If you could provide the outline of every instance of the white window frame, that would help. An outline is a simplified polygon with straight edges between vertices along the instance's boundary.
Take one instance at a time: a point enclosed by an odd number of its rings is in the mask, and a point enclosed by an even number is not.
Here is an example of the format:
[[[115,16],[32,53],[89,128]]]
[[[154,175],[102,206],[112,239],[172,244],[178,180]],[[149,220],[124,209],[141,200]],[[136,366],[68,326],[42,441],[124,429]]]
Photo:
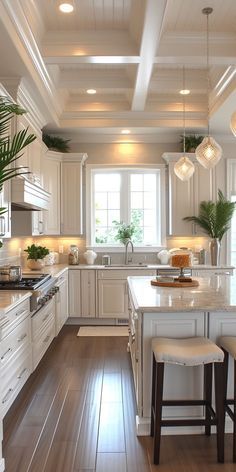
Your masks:
[[[161,246],[147,245],[143,245],[137,246],[135,243],[135,252],[152,252],[157,251],[166,246],[166,192],[165,169],[165,164],[151,165],[143,164],[123,166],[121,165],[110,165],[104,164],[102,165],[86,164],[86,247],[94,249],[98,252],[120,252],[125,251],[121,245],[114,246],[106,245],[101,246],[92,244],[92,217],[93,211],[92,204],[93,200],[92,175],[93,171],[106,172],[106,170],[111,172],[116,170],[148,172],[160,170],[160,185],[159,194],[161,199],[159,204],[160,208],[161,232]]]

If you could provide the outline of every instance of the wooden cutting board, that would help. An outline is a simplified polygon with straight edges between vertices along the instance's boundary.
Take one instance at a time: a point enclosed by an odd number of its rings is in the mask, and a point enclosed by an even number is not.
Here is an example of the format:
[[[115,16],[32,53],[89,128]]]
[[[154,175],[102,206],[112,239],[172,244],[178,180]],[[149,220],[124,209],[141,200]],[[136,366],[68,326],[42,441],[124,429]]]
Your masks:
[[[153,279],[152,281],[151,279],[151,285],[163,287],[195,287],[199,286],[199,282],[196,280],[194,280],[186,282],[182,282],[177,280],[172,282],[164,282]]]

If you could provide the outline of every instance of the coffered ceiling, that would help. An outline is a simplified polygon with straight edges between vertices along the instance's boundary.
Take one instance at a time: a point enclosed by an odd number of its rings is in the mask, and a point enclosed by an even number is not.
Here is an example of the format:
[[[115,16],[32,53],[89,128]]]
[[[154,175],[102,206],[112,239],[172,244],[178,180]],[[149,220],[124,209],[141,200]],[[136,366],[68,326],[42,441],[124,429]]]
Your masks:
[[[1,44],[9,44],[10,58],[4,46],[0,46],[1,76],[20,76],[30,89],[34,91],[48,130],[68,136],[76,136],[76,141],[101,140],[122,140],[121,130],[125,128],[130,130],[129,140],[165,141],[165,138],[177,140],[183,129],[183,96],[178,93],[183,87],[183,65],[185,69],[185,87],[191,91],[185,98],[187,131],[205,133],[207,123],[207,93],[208,87],[206,61],[206,18],[201,11],[205,6],[211,6],[214,12],[209,16],[210,44],[210,65],[209,70],[210,84],[210,111],[212,131],[224,137],[230,137],[230,116],[236,109],[236,0],[212,0],[208,2],[199,0],[73,0],[74,10],[71,14],[62,14],[58,8],[59,0],[2,0],[0,6],[0,34]],[[95,89],[97,94],[89,95],[86,89]]]

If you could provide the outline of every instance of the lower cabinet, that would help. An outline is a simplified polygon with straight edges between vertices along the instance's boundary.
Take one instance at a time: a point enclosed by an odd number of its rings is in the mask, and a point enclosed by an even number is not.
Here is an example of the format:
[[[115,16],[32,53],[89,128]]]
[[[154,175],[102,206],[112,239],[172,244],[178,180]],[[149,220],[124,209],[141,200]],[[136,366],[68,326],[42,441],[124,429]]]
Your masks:
[[[81,271],[77,269],[69,269],[69,279],[68,277],[69,283],[69,317],[71,318],[76,317],[80,317],[81,315],[81,292],[80,287]]]
[[[55,336],[55,300],[53,297],[46,305],[37,312],[35,314],[32,318],[32,322],[31,326],[32,332],[32,352],[33,370],[35,369],[50,345],[52,341]]]
[[[101,318],[115,318],[128,319],[128,299],[127,276],[156,275],[156,270],[141,270],[143,271],[128,269],[122,270],[110,269],[108,270],[98,270],[98,316]]]
[[[68,317],[68,271],[66,271],[57,279],[56,286],[59,289],[55,296],[55,322],[56,336],[59,333],[62,327],[65,323]]]
[[[28,378],[32,371],[31,340],[31,324],[29,300],[25,300],[17,305],[14,309],[8,311],[0,320],[0,372],[1,376],[0,389],[1,406],[0,410],[3,418]]]
[[[216,268],[208,269],[192,269],[192,276],[199,277],[210,277],[214,275],[232,275],[234,274],[234,270],[233,267],[224,267],[220,268],[214,267]]]
[[[92,318],[96,317],[96,271],[92,269],[85,269],[81,270],[77,269],[69,269],[69,317],[75,317]]]

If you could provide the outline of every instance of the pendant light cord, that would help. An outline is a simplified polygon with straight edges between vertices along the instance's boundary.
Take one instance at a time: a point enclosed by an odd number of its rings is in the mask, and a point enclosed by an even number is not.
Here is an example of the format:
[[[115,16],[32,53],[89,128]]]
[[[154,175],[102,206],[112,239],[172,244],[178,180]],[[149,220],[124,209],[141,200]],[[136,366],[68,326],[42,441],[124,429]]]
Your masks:
[[[207,124],[208,138],[210,135],[210,82],[209,63],[209,16],[213,11],[214,10],[210,7],[207,7],[202,10],[202,13],[207,16],[207,26],[206,37],[206,41],[207,65],[207,120],[208,126]]]
[[[186,130],[185,113],[185,94],[183,94],[183,151],[185,156],[186,150],[186,146],[185,142],[186,138]],[[185,92],[185,68],[183,65],[183,89]]]

